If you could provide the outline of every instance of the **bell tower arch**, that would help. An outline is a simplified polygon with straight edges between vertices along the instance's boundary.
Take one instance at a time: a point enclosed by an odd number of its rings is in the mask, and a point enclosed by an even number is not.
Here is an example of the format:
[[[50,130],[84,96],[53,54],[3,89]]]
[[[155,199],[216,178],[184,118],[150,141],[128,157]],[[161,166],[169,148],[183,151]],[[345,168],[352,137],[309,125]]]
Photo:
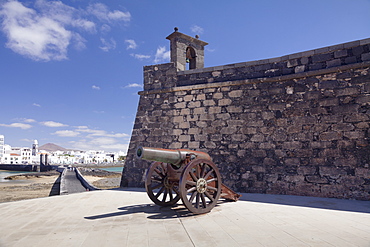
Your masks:
[[[200,40],[198,35],[194,38],[179,32],[177,28],[174,29],[176,30],[165,39],[170,40],[170,44],[171,62],[175,63],[177,71],[183,71],[187,68],[186,64],[189,63],[189,70],[193,69],[197,69],[204,68],[204,48],[208,43]]]

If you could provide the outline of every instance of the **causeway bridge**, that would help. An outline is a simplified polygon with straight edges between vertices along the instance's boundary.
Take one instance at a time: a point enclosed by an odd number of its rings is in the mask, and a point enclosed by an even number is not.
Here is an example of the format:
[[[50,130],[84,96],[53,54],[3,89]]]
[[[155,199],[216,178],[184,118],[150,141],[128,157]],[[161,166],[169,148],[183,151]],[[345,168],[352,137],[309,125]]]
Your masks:
[[[78,193],[82,192],[95,190],[99,190],[100,189],[92,185],[85,179],[81,173],[78,168],[72,167],[67,167],[69,168],[64,168],[61,174],[60,179],[60,184],[59,193],[60,195]]]

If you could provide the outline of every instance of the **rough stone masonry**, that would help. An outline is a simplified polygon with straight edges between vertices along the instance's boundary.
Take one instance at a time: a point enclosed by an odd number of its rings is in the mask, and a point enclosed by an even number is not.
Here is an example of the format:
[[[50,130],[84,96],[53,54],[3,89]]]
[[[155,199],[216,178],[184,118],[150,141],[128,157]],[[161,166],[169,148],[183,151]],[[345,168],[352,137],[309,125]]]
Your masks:
[[[207,68],[203,68],[203,48],[207,43],[175,31],[168,38],[171,42],[171,63],[154,65],[144,67],[144,91],[139,92],[140,99],[124,171],[122,175],[121,186],[142,187],[144,183],[143,176],[150,162],[139,160],[135,157],[135,150],[139,145],[153,147],[176,149],[181,148],[192,149],[209,153],[220,170],[225,184],[238,192],[281,194],[370,200],[370,38],[276,58]],[[189,47],[200,57],[195,69],[185,70],[185,51]]]

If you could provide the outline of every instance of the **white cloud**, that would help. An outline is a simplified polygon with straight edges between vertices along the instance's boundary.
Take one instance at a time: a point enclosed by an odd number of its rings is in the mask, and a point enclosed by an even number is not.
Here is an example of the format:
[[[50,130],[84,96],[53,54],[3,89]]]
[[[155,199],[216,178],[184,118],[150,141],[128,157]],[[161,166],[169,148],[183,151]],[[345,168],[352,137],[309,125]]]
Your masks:
[[[40,15],[34,10],[26,7],[16,1],[11,1],[4,4],[0,14],[3,18],[2,30],[6,35],[8,39],[6,46],[15,52],[35,60],[49,61],[50,60],[62,60],[67,58],[67,48],[70,42],[72,34],[71,32],[65,29],[61,23],[49,17]]]
[[[109,10],[107,6],[101,3],[89,5],[86,10],[81,8],[77,9],[67,5],[60,1],[50,1],[42,0],[30,1],[25,4],[14,0],[12,1],[0,1],[0,20],[2,21],[0,29],[5,35],[7,39],[6,46],[14,52],[36,61],[50,61],[54,60],[58,61],[68,59],[68,50],[71,46],[77,50],[85,49],[87,41],[83,37],[82,32],[87,32],[95,35],[99,30],[103,33],[108,33],[111,28],[108,24],[123,23],[128,24],[131,19],[130,13],[117,10]],[[116,47],[116,42],[112,39],[104,40],[101,49],[108,52]],[[97,23],[89,19],[94,17],[98,19]],[[100,24],[100,28],[96,27]]]
[[[193,33],[198,34],[199,34],[199,35],[204,33],[204,29],[201,27],[197,25],[194,25],[190,28]]]
[[[40,107],[41,107],[41,105],[36,103],[33,103],[33,106]]]
[[[98,47],[102,50],[106,52],[108,52],[108,51],[116,48],[116,42],[112,37],[110,40],[106,40],[103,38],[101,38],[101,41],[103,45],[104,46]]]
[[[14,128],[28,129],[32,128],[32,125],[23,123],[14,123],[10,124],[0,124],[0,126]]]
[[[66,130],[59,130],[61,131],[57,131],[52,134],[57,135],[61,137],[75,137],[79,135],[80,133],[76,131]]]
[[[127,11],[128,12],[123,12],[118,10],[110,11],[106,5],[101,3],[96,3],[94,4],[90,4],[87,10],[89,13],[97,17],[99,20],[109,22],[120,21],[127,22],[125,23],[130,22],[131,18],[131,14]]]
[[[52,121],[44,121],[46,122],[41,122],[40,124],[45,126],[48,127],[62,127],[69,126],[61,123],[60,123]]]
[[[127,49],[136,49],[137,47],[137,45],[135,41],[130,39],[125,40],[125,43],[127,43]]]
[[[157,63],[162,62],[166,62],[170,60],[170,51],[166,51],[166,49],[163,45],[163,47],[158,47],[156,52],[154,62]]]
[[[32,123],[37,121],[33,119],[32,119],[23,119],[23,122],[28,123]]]
[[[132,88],[137,87],[142,88],[143,86],[137,83],[133,83],[129,84],[126,86],[122,88]]]
[[[130,55],[139,60],[149,59],[151,56],[149,55],[135,54],[130,54]]]
[[[96,90],[100,90],[100,87],[95,85],[94,86],[93,84],[92,89]]]

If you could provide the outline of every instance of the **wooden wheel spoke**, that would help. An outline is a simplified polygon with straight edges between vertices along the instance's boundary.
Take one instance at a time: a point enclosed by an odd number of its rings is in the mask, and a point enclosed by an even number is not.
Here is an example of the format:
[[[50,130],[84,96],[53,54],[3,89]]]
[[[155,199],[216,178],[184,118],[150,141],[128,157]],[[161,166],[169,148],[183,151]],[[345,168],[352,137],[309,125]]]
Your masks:
[[[152,177],[151,181],[158,182],[162,183],[163,181],[163,179],[161,178],[156,177]]]
[[[196,191],[196,187],[192,187],[186,191],[188,192],[186,193],[192,193],[190,192]]]
[[[207,184],[214,181],[218,181],[218,179],[216,178],[212,178],[208,180],[207,179]]]
[[[194,199],[194,197],[199,193],[195,190],[189,199],[189,201],[191,204]]]
[[[212,190],[217,192],[217,188],[211,186],[207,186],[207,189]]]
[[[196,200],[195,207],[198,208],[199,208],[200,196],[200,195],[198,192],[196,196]]]
[[[171,188],[168,189],[169,193],[170,200],[171,202],[174,198],[173,197],[173,193]]]
[[[199,178],[200,178],[200,172],[201,164],[198,164],[196,167],[196,177]]]
[[[201,197],[201,199],[203,207],[206,208],[206,202],[204,194],[202,192]]]
[[[163,185],[162,187],[155,196],[157,198],[161,195],[165,188]]]
[[[186,184],[192,186],[196,186],[197,183],[193,181],[187,181]]]
[[[193,172],[191,172],[189,173],[193,180],[193,181],[197,182],[198,180],[199,179],[195,176]]]
[[[204,178],[206,181],[208,177],[213,173],[213,169],[212,169],[209,171],[208,172],[204,177]]]
[[[204,194],[213,202],[214,201],[214,197],[213,199],[212,195],[210,195],[206,190]]]
[[[165,202],[167,197],[168,191],[167,187],[164,191],[164,195],[162,201],[163,202]]]
[[[160,164],[162,168],[162,174],[166,174],[167,172],[167,168],[164,163],[160,163]]]
[[[173,187],[174,192],[178,195],[180,195],[180,193],[177,187]]]
[[[158,189],[160,187],[164,185],[161,183],[159,184],[158,184],[149,188],[153,189],[152,190]]]
[[[163,172],[157,169],[159,168],[155,168],[154,170],[157,174],[163,178],[166,176],[162,173]]]
[[[202,167],[200,174],[200,177],[204,178],[204,177],[206,170],[207,165],[205,164],[203,164]]]

